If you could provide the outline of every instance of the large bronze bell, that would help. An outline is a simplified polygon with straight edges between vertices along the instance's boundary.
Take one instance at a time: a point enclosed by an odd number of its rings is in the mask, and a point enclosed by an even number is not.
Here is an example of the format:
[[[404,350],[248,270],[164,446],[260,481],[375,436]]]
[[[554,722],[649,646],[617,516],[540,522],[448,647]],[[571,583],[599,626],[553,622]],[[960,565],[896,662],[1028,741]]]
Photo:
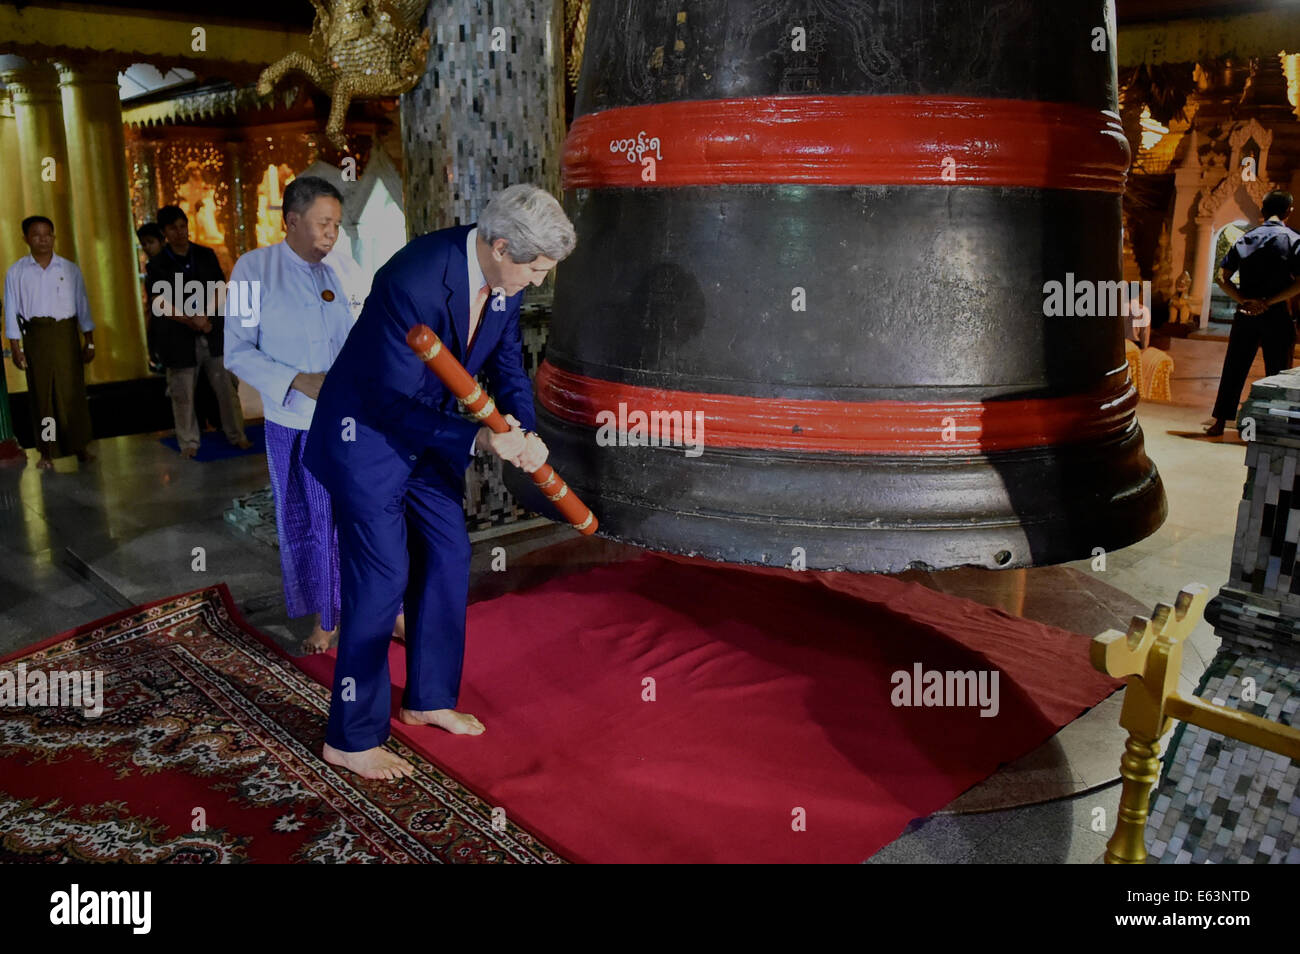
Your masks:
[[[1114,4],[1100,0],[969,2],[962,0],[783,2],[779,0],[606,0],[591,9],[575,120],[565,147],[564,183],[578,248],[558,269],[551,336],[536,386],[540,426],[555,465],[600,518],[602,534],[644,547],[737,562],[894,572],[913,566],[1015,567],[1064,561],[1127,545],[1157,530],[1167,512],[1160,478],[1144,451],[1123,349],[1120,207],[1129,155],[1116,112]]]

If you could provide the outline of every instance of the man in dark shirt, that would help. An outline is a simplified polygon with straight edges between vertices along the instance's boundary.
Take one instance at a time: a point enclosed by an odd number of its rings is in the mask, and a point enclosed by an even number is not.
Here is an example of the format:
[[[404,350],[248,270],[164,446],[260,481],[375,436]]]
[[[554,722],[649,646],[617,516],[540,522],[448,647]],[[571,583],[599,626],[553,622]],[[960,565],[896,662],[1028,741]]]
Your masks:
[[[244,433],[242,416],[230,375],[222,361],[224,321],[213,283],[225,283],[225,275],[212,249],[189,242],[187,216],[178,206],[167,206],[159,210],[157,220],[167,244],[146,266],[146,288],[150,298],[151,342],[166,369],[178,445],[183,458],[194,458],[201,441],[194,400],[199,369],[206,375],[217,398],[223,431],[229,443],[244,450],[251,446]],[[185,286],[195,280],[204,286],[199,307]],[[179,308],[174,289],[178,276],[183,288]]]
[[[1263,223],[1241,236],[1220,263],[1218,286],[1239,305],[1232,327],[1213,414],[1214,422],[1206,431],[1207,436],[1222,436],[1226,420],[1236,418],[1242,390],[1257,352],[1262,345],[1266,372],[1271,376],[1291,367],[1297,331],[1290,312],[1289,299],[1300,293],[1300,235],[1284,225],[1293,208],[1293,196],[1278,189],[1265,196],[1261,207]],[[1240,285],[1232,285],[1231,275],[1240,273]]]
[[[136,229],[136,234],[147,263],[162,252],[166,242],[164,234],[156,222],[150,221]],[[151,373],[159,374],[165,372],[165,367],[158,356],[156,343],[154,339],[155,330],[154,323],[147,319],[146,323],[149,369]],[[150,308],[151,297],[145,284],[144,302],[146,315],[151,315]]]

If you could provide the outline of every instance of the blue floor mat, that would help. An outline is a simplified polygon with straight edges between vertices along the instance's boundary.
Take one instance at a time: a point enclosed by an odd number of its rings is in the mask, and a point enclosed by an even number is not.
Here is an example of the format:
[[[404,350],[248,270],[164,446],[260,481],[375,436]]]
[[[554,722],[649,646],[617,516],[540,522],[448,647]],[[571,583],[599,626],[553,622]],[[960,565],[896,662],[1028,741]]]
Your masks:
[[[215,461],[240,456],[256,454],[265,455],[264,426],[259,423],[245,426],[245,433],[248,440],[252,442],[252,446],[246,450],[241,450],[228,443],[224,435],[218,431],[204,432],[201,436],[200,446],[194,460],[201,462]],[[179,443],[173,435],[160,439],[161,443],[179,454]]]

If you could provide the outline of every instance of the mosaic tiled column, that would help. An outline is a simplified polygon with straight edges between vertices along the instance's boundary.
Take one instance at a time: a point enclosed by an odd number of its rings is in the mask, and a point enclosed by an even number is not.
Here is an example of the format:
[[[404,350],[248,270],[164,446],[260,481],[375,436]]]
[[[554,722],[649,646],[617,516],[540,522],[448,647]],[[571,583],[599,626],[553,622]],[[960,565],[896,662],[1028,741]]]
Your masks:
[[[503,463],[491,454],[474,456],[467,479],[464,503],[470,532],[482,531],[517,522],[531,515],[519,505],[506,487],[502,475]],[[543,357],[550,315],[550,304],[523,305],[520,317],[525,369],[532,378]]]
[[[563,0],[431,0],[424,19],[433,37],[426,72],[417,86],[401,98],[407,227],[409,236],[474,221],[490,197],[507,186],[523,182],[533,183],[559,196],[560,156],[564,137]]]
[[[405,204],[408,237],[476,220],[491,196],[510,185],[529,182],[560,196],[560,162],[564,137],[563,0],[432,0],[424,17],[432,38],[427,70],[418,85],[401,99]],[[511,523],[526,515],[504,487],[499,458],[476,457],[467,484],[465,504],[471,531]],[[538,294],[531,291],[527,300],[539,305],[521,315],[529,373],[539,364],[546,333],[550,281]]]
[[[1296,561],[1300,522],[1300,369],[1256,381],[1239,418],[1240,434],[1253,437],[1246,450],[1247,479],[1239,506],[1229,579],[1204,613],[1223,642],[1196,695],[1286,725],[1297,725],[1300,712],[1300,568]],[[1171,741],[1160,785],[1152,798],[1148,837],[1152,863],[1300,862],[1300,766],[1286,758],[1191,725],[1180,725]]]
[[[1205,613],[1224,641],[1224,649],[1256,654],[1291,663],[1300,663],[1300,570],[1296,561],[1300,529],[1300,408],[1300,369],[1256,381],[1239,417],[1239,433],[1253,437],[1246,450],[1247,479],[1238,509],[1230,578]]]

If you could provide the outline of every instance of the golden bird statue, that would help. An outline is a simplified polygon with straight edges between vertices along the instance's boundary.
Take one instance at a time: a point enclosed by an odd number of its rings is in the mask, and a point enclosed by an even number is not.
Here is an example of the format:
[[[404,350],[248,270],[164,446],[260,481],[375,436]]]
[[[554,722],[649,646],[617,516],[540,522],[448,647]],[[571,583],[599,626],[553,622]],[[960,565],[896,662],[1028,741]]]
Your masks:
[[[266,68],[259,76],[257,91],[267,96],[286,74],[297,69],[332,98],[326,131],[331,144],[345,152],[347,148],[343,130],[348,107],[354,98],[396,96],[411,90],[423,75],[430,46],[430,29],[418,29],[429,0],[310,0],[316,12],[310,39],[310,53],[291,52]]]

